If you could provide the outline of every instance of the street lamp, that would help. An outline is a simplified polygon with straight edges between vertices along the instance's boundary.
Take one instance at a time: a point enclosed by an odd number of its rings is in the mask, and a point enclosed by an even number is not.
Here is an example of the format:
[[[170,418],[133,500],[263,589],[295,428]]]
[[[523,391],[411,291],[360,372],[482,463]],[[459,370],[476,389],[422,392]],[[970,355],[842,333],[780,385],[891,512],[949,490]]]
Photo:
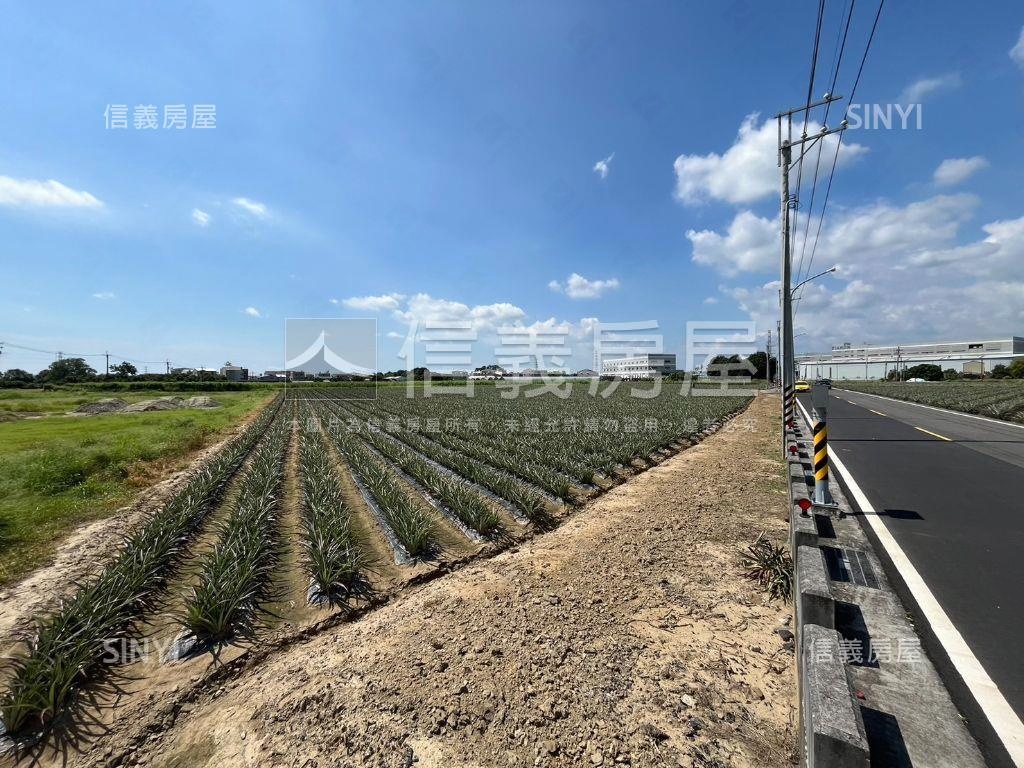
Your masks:
[[[838,269],[838,264],[828,269],[813,276],[807,278],[796,285],[791,291],[791,295],[795,294],[800,288],[811,281],[830,273],[835,273]]]

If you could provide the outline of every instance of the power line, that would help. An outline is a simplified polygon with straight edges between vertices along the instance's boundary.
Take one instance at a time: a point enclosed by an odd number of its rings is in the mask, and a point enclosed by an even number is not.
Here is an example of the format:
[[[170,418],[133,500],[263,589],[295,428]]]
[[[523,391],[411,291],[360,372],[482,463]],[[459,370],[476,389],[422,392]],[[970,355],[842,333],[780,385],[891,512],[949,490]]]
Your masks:
[[[845,8],[846,24],[842,25],[841,18],[836,40],[836,50],[833,60],[833,69],[829,93],[834,94],[840,70],[855,6],[856,0],[850,0]],[[801,274],[803,270],[806,247],[809,235],[809,227],[812,219],[824,140],[818,143],[810,201],[807,211],[804,234],[801,246],[801,251],[796,274],[796,278],[798,282],[802,279]],[[831,100],[825,104],[825,112],[823,118],[823,125],[827,125],[831,104]],[[810,262],[804,275],[810,274]]]
[[[104,357],[111,357],[136,364],[149,365],[164,365],[167,360],[153,361],[138,360],[136,359],[107,352],[99,353],[82,353],[47,350],[15,344],[8,342],[3,342],[4,346],[22,351],[43,354],[52,357],[97,358]]]
[[[843,139],[843,132],[841,132],[838,139],[824,199],[807,268],[808,274],[811,269],[819,240],[820,234],[832,187],[839,153]],[[847,117],[850,105],[854,103],[854,99],[877,29],[881,13],[886,0],[880,0],[872,26],[851,92],[849,100],[844,110],[844,121]]]
[[[825,0],[819,0],[814,43],[812,51],[811,63],[801,131],[801,138],[807,138],[806,130],[816,75],[817,63],[820,47],[820,41],[823,23],[825,6]],[[803,152],[801,152],[798,163],[795,200],[799,201],[802,182],[803,166]],[[791,233],[795,245],[795,233],[798,229],[797,223],[798,217],[798,208],[793,208]]]

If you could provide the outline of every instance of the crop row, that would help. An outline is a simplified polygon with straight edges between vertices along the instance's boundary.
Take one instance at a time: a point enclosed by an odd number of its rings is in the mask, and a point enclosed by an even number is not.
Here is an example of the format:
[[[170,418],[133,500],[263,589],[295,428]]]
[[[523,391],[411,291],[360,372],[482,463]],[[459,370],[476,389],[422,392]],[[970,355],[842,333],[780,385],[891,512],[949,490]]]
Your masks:
[[[637,457],[643,459],[658,450],[701,431],[705,426],[730,414],[748,402],[748,395],[723,395],[717,390],[684,397],[666,389],[654,397],[632,398],[625,386],[606,399],[577,392],[569,399],[546,397],[504,399],[494,387],[480,388],[474,397],[404,397],[404,393],[382,388],[375,401],[362,402],[357,406],[363,418],[404,422],[408,428],[487,463],[491,463],[564,499],[567,482],[593,482],[595,473],[607,473]],[[337,389],[325,388],[324,396],[337,396]]]
[[[425,507],[412,501],[405,492],[395,471],[373,457],[353,435],[341,431],[333,435],[337,447],[352,471],[373,498],[382,514],[386,523],[408,554],[414,557],[427,554],[434,545],[436,534],[434,519]],[[330,413],[325,408],[321,407],[320,413]]]
[[[99,671],[107,640],[124,635],[138,615],[153,609],[189,544],[228,483],[280,409],[280,397],[238,436],[232,440],[202,469],[194,473],[174,498],[128,535],[115,559],[96,577],[82,585],[57,611],[38,620],[36,631],[27,642],[27,653],[13,660],[13,674],[0,703],[0,715],[9,734],[21,736],[44,728],[73,705],[76,688]]]
[[[221,645],[234,636],[251,636],[255,629],[261,605],[268,600],[274,570],[278,562],[281,547],[279,521],[283,457],[291,432],[288,421],[279,417],[270,427],[267,435],[256,450],[249,465],[239,480],[238,494],[227,517],[219,527],[217,541],[212,551],[202,560],[199,577],[183,612],[183,625],[202,646]]]
[[[302,523],[304,534],[304,564],[318,596],[331,600],[350,594],[368,562],[352,529],[351,513],[345,503],[332,457],[319,430],[300,430],[300,470],[303,490]]]
[[[419,483],[452,512],[466,525],[481,534],[487,536],[494,532],[500,524],[500,518],[491,506],[465,482],[450,475],[441,472],[392,437],[375,430],[368,430],[361,435],[375,448],[400,469]]]

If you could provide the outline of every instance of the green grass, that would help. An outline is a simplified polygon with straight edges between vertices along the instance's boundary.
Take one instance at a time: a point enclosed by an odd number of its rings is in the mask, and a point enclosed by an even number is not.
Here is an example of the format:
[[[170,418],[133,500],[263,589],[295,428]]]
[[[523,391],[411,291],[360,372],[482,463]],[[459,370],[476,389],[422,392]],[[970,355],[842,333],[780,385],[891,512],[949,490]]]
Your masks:
[[[6,585],[45,562],[61,538],[77,525],[106,516],[129,501],[134,494],[156,480],[186,454],[216,441],[217,436],[274,395],[271,389],[236,392],[209,392],[222,407],[210,410],[187,410],[78,417],[55,416],[0,422],[0,585]],[[0,391],[0,414],[5,410],[62,413],[84,402],[110,396],[110,392],[51,391]],[[147,399],[148,393],[117,394],[127,400]]]

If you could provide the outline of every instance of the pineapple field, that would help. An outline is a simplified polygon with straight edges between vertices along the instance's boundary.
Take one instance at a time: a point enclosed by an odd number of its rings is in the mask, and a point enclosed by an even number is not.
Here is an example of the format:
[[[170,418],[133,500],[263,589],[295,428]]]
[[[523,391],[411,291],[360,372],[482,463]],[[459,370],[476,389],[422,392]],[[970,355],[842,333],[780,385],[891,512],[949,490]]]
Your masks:
[[[431,579],[553,527],[587,502],[700,440],[749,403],[749,393],[682,397],[671,390],[638,399],[623,388],[604,398],[577,390],[570,395],[506,398],[497,387],[480,387],[473,398],[381,387],[371,399],[348,387],[289,387],[188,475],[175,494],[128,531],[94,574],[71,586],[22,629],[3,674],[0,710],[9,750],[20,751],[74,727],[87,712],[103,705],[126,671],[134,682],[174,674],[175,667],[202,658],[222,660],[286,629],[358,617],[409,585]]]

